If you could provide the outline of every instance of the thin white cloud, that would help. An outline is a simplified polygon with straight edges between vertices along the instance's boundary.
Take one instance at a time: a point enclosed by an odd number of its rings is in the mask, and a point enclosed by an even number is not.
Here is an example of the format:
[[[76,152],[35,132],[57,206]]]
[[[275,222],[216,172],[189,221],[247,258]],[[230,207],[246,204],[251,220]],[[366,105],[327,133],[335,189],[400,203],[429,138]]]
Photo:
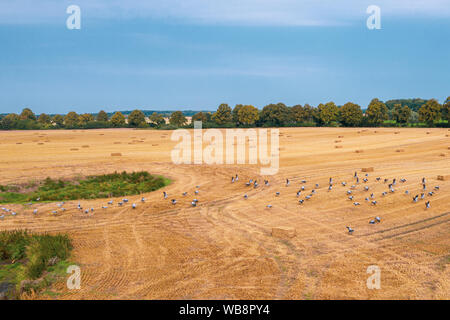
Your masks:
[[[75,4],[80,6],[82,10],[82,16],[89,19],[121,19],[148,18],[192,24],[247,25],[304,26],[329,25],[338,25],[351,23],[357,20],[365,19],[367,6],[374,4],[380,6],[383,15],[397,17],[411,16],[418,17],[423,15],[437,17],[450,17],[450,0],[299,0],[149,0],[41,0],[0,0],[0,24],[44,23],[49,22],[64,21],[67,15],[65,9],[70,4]]]

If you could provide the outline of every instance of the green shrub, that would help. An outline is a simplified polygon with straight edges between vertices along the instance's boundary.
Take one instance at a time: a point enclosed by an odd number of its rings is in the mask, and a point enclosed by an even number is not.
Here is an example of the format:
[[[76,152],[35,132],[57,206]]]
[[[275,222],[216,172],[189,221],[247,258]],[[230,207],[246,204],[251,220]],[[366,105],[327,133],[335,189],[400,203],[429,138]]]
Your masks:
[[[113,172],[115,173],[96,176],[89,176],[84,179],[80,179],[73,181],[54,180],[50,178],[45,179],[40,185],[36,191],[28,193],[0,192],[0,203],[21,203],[33,201],[38,198],[42,201],[58,201],[84,199],[106,198],[110,196],[114,197],[139,194],[154,191],[170,183],[170,181],[162,177],[154,176],[145,171],[128,173],[124,171],[121,173]]]
[[[4,231],[0,233],[0,260],[19,260],[25,258],[25,250],[26,246],[29,242],[30,236],[26,231]]]
[[[25,266],[25,272],[26,276],[32,279],[35,279],[40,277],[42,273],[46,268],[50,259],[54,257],[64,260],[68,258],[72,247],[70,240],[67,235],[56,235],[54,236],[45,234],[43,235],[37,235],[32,237],[26,251],[26,256],[28,260]]]

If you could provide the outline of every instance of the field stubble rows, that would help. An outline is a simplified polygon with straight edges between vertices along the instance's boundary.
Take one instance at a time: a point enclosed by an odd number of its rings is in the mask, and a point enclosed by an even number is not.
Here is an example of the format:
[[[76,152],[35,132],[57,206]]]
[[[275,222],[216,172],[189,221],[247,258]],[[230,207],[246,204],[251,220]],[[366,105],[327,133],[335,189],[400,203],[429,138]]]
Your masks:
[[[55,216],[49,214],[56,207],[54,203],[36,205],[40,214],[33,216],[32,209],[21,205],[8,205],[19,213],[0,222],[0,230],[25,229],[36,231],[67,232],[74,242],[73,260],[78,262],[82,271],[81,290],[68,290],[63,282],[53,288],[61,299],[350,299],[415,299],[419,298],[450,299],[449,261],[450,257],[450,181],[436,181],[437,176],[450,172],[450,142],[447,129],[399,129],[287,128],[280,130],[280,171],[276,176],[261,177],[257,166],[239,165],[234,166],[174,165],[169,158],[175,143],[169,140],[171,132],[139,130],[45,131],[0,132],[0,184],[20,183],[47,178],[65,178],[122,171],[144,170],[173,179],[173,183],[161,190],[146,195],[146,203],[139,203],[140,196],[128,197],[139,206],[133,211],[130,206],[100,208],[107,203],[105,199],[81,201],[84,206],[97,208],[93,214],[85,215],[76,209],[78,201],[67,202],[65,213]],[[354,171],[361,172],[362,167],[375,167],[366,184],[361,183],[353,194],[361,206],[353,206],[340,182],[345,181],[351,186]],[[421,177],[426,177],[430,188],[439,185],[441,189],[430,199],[432,207],[425,211],[424,200],[412,204],[411,197],[421,191]],[[380,290],[368,290],[366,268],[371,265],[379,265],[382,273]],[[386,183],[374,181],[377,176],[384,178],[406,178],[407,182],[398,184],[396,193],[381,197],[380,193],[387,190]],[[307,179],[306,190],[316,189],[317,194],[310,200],[299,206],[296,194],[302,179]],[[290,227],[296,229],[296,237],[289,239],[271,237],[272,227]],[[270,179],[270,185],[254,189],[246,187],[244,181]],[[364,200],[371,192],[375,193],[378,204],[372,207]],[[179,202],[174,206],[162,197],[163,190]],[[381,216],[383,222],[373,225],[367,223],[376,216]],[[329,177],[333,177],[335,185],[332,191],[327,191]],[[345,228],[348,224],[356,230],[353,236],[348,235]],[[230,177],[239,173],[240,181],[231,185]],[[198,207],[190,207],[192,198],[200,199]],[[292,179],[289,188],[284,185],[285,177]],[[368,193],[363,190],[363,185],[371,186]],[[201,193],[193,195],[197,184]],[[247,192],[249,200],[242,198]],[[187,197],[180,195],[187,190]]]

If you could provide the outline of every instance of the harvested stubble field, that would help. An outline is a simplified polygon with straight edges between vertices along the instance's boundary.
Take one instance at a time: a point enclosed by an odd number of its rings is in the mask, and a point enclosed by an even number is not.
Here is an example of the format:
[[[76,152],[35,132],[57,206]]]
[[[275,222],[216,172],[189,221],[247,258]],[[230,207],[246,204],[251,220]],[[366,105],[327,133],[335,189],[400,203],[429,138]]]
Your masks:
[[[137,202],[138,208],[132,211],[130,204],[117,207],[118,198],[108,209],[100,209],[108,200],[80,201],[85,208],[95,207],[95,212],[85,215],[76,209],[78,201],[65,203],[66,212],[52,216],[51,211],[57,209],[55,203],[35,204],[32,208],[21,205],[6,205],[18,213],[16,217],[8,216],[0,222],[0,230],[22,229],[68,233],[74,244],[72,261],[78,261],[82,271],[81,290],[68,290],[63,282],[51,288],[60,293],[58,299],[420,299],[450,299],[450,180],[438,181],[437,175],[447,176],[450,170],[448,129],[399,129],[287,128],[280,130],[280,169],[278,175],[263,177],[256,166],[240,165],[231,166],[173,165],[169,154],[177,143],[170,140],[171,132],[144,130],[45,131],[45,145],[40,131],[0,132],[0,184],[28,182],[47,178],[66,178],[123,171],[145,171],[170,177],[174,183],[160,190],[146,195],[146,203],[140,203],[140,196],[129,197],[130,203]],[[362,206],[354,206],[345,193],[354,182],[353,173],[372,167],[367,184],[360,183],[353,194]],[[371,264],[381,267],[381,290],[371,290],[366,287],[367,269]],[[428,192],[437,184],[441,188],[432,196],[413,204],[411,197],[421,192],[421,177],[427,177]],[[306,193],[315,188],[318,193],[300,206],[296,194],[302,179],[306,179]],[[395,193],[382,197],[381,193],[388,190],[383,178],[408,179],[405,183],[397,183]],[[285,228],[290,235],[284,238],[272,236],[272,228]],[[256,189],[246,187],[244,182],[251,178],[259,181],[261,186]],[[364,200],[372,191],[379,203],[374,207]],[[373,226],[367,222],[379,215],[383,221]],[[328,190],[328,178],[332,176],[335,184],[332,191]],[[197,208],[189,205],[193,198],[200,200]],[[232,184],[230,178],[239,173],[239,182]],[[346,225],[356,229],[353,235],[348,235]],[[426,200],[431,200],[431,209],[425,210]],[[170,195],[166,201],[161,196],[164,190]],[[169,203],[172,198],[179,200],[175,207]],[[270,179],[270,186],[263,186],[263,179]],[[197,184],[200,189],[199,195],[193,195]],[[285,178],[292,180],[290,186],[285,186]],[[35,216],[31,213],[35,207],[40,212]],[[339,140],[341,148],[335,148],[335,140]],[[366,185],[372,189],[367,193],[362,188]],[[347,187],[342,186],[340,181],[347,181]],[[180,195],[187,190],[187,197]]]

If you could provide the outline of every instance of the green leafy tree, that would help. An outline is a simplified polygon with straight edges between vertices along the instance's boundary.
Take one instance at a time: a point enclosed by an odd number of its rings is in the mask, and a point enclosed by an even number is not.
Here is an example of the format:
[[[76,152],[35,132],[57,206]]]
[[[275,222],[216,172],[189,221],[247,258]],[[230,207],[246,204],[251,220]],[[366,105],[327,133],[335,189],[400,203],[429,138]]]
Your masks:
[[[103,110],[101,110],[97,115],[96,121],[97,120],[99,122],[108,122],[108,114]]]
[[[180,111],[176,111],[172,113],[169,119],[169,123],[176,126],[180,127],[185,125],[187,122],[187,120],[183,113]]]
[[[61,115],[57,114],[52,117],[52,122],[56,124],[59,127],[63,127],[64,125],[64,117]]]
[[[450,124],[450,97],[448,97],[444,103],[442,107],[442,119],[449,121]]]
[[[145,118],[145,114],[141,111],[139,110],[135,110],[131,112],[128,117],[128,122],[130,126],[136,127],[140,125],[141,123],[145,123],[146,122]]]
[[[88,113],[84,113],[79,116],[79,123],[82,127],[83,126],[90,122],[94,121],[94,119],[93,115]]]
[[[405,107],[402,107],[399,113],[398,120],[398,122],[404,124],[408,123],[408,122],[411,117],[412,111],[408,106],[403,106]]]
[[[120,112],[116,112],[111,118],[110,120],[111,124],[115,127],[124,127],[126,124],[125,116]]]
[[[5,130],[10,130],[16,128],[18,123],[20,119],[20,116],[14,113],[13,113],[6,115],[1,121],[1,128]]]
[[[25,108],[22,111],[21,115],[20,113],[20,120],[31,120],[36,121],[36,117],[35,115],[30,108]]]
[[[164,115],[159,114],[155,112],[150,116],[149,120],[158,127],[163,126],[161,125],[165,124],[165,120],[163,116]]]
[[[414,99],[403,99],[389,100],[385,102],[385,103],[389,110],[392,110],[396,104],[400,104],[402,107],[407,106],[413,111],[418,112],[418,111],[422,105],[423,105],[428,101],[426,100],[418,98]]]
[[[218,108],[216,112],[213,114],[212,119],[214,122],[220,125],[230,123],[232,122],[232,109],[226,104],[221,104]]]
[[[314,120],[314,118],[315,110],[317,110],[308,104],[306,104],[303,107],[302,111],[301,109],[301,118],[304,119],[300,122],[313,122]]]
[[[202,112],[199,112],[195,114],[192,117],[192,122],[197,121],[201,121],[202,123],[206,123],[208,120],[207,114]]]
[[[440,111],[441,113],[441,106],[436,99],[431,99],[426,102],[419,110],[419,121],[427,123],[427,125],[431,126],[435,123],[433,122],[440,120],[441,116]]]
[[[307,120],[306,112],[305,111],[302,105],[295,105],[290,109],[290,113],[293,120],[298,123],[306,122]]]
[[[245,105],[240,108],[238,114],[238,122],[242,124],[248,125],[252,125],[256,123],[259,119],[259,112],[257,108],[251,105]]]
[[[349,127],[360,125],[363,118],[363,113],[360,106],[356,104],[349,102],[340,108],[340,119],[341,123],[345,126],[351,126]]]
[[[322,124],[328,125],[333,122],[337,121],[339,113],[339,109],[338,108],[335,104],[334,102],[329,102],[324,105],[325,104],[320,104],[317,109],[319,122]]]
[[[70,112],[65,116],[64,121],[65,127],[72,128],[77,126],[79,122],[79,117],[77,113],[72,111],[73,112]]]
[[[235,124],[239,124],[239,114],[238,116],[239,111],[243,106],[242,104],[238,104],[233,108],[232,115],[232,120]]]
[[[391,114],[392,120],[394,120],[398,123],[400,123],[400,116],[402,108],[402,105],[400,104],[395,104],[392,110]]]
[[[279,104],[270,104],[264,107],[261,113],[261,118],[262,122],[268,125],[279,126],[283,126],[288,122],[289,118],[290,111],[288,107],[282,103],[277,103]]]
[[[41,113],[39,116],[38,121],[39,123],[44,125],[49,124],[51,123],[51,119],[50,116],[44,113]]]
[[[377,126],[381,124],[386,120],[388,119],[388,109],[385,104],[376,98],[375,97],[370,103],[366,111],[367,122],[372,125],[376,125]]]

